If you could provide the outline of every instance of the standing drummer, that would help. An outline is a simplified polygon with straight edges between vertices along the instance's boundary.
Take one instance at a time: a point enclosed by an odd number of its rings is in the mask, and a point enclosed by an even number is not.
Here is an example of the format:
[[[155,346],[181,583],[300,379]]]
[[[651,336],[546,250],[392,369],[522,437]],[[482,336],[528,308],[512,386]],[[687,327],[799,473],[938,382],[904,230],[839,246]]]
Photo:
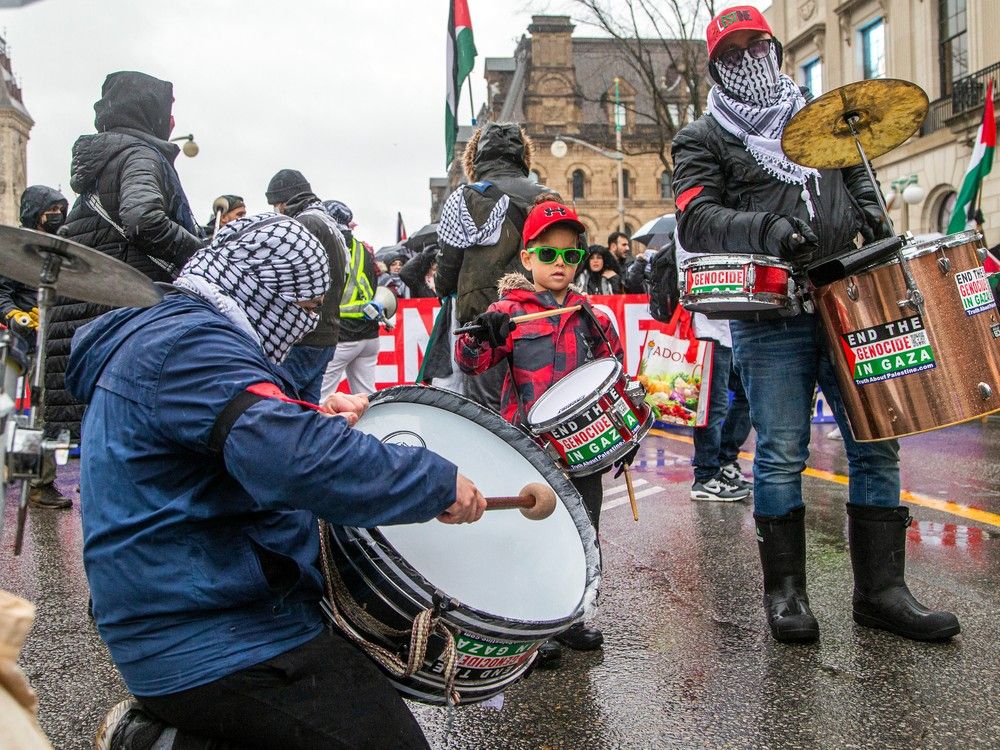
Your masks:
[[[368,404],[365,396],[332,395],[320,409],[283,395],[293,391],[279,366],[297,341],[315,328],[330,279],[327,253],[313,235],[295,219],[268,214],[231,221],[184,267],[173,289],[153,308],[112,311],[77,331],[67,371],[67,386],[88,406],[83,424],[81,491],[85,565],[97,628],[134,699],[112,708],[97,736],[97,750],[246,747],[310,750],[314,748],[428,748],[423,733],[390,683],[355,645],[324,626],[316,516],[335,524],[365,527],[439,520],[454,523],[477,521],[486,506],[481,493],[449,462],[425,449],[387,444],[350,428]]]
[[[808,454],[813,394],[818,381],[842,431],[849,463],[848,531],[854,577],[853,609],[855,622],[917,640],[947,639],[959,632],[959,622],[952,613],[929,611],[913,598],[904,581],[904,553],[909,514],[899,503],[898,445],[895,440],[860,444],[853,439],[817,316],[802,312],[792,317],[731,321],[734,362],[748,395],[752,423],[758,434],[754,473],[754,513],[764,580],[764,606],[772,635],[779,641],[815,641],[820,633],[806,593],[804,511],[801,476]],[[867,242],[890,235],[874,190],[862,167],[816,171],[790,162],[781,149],[781,134],[793,115],[806,105],[805,93],[781,71],[782,49],[760,11],[750,6],[735,6],[716,15],[707,28],[709,71],[714,81],[705,114],[676,135],[672,148],[679,237],[691,252],[752,253],[778,256],[801,272],[809,262],[852,249],[859,233]]]

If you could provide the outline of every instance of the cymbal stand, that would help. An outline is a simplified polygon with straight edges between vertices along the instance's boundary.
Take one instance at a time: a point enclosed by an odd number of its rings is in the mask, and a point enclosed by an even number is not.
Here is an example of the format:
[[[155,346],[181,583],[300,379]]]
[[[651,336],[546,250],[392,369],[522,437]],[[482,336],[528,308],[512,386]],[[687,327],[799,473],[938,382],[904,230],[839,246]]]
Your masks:
[[[860,122],[861,118],[857,112],[850,112],[844,115],[844,120],[852,135],[860,158],[874,190],[879,207],[891,231],[895,235],[895,229],[888,212],[888,208],[880,190],[869,160],[860,141],[859,134],[856,125]],[[922,315],[924,311],[924,297],[916,283],[903,252],[901,246],[895,252],[907,289],[907,299],[899,301],[899,307],[913,306]]]
[[[37,460],[40,465],[46,451],[64,451],[68,449],[68,434],[55,441],[43,440],[42,431],[36,428],[45,400],[44,382],[46,366],[46,350],[50,311],[56,297],[56,283],[63,260],[59,255],[41,250],[40,254],[44,257],[37,294],[39,315],[35,363],[32,375],[32,403],[27,430],[20,431],[25,439],[22,445],[23,452],[37,452]],[[19,555],[22,549],[30,489],[30,479],[22,476],[13,554]]]

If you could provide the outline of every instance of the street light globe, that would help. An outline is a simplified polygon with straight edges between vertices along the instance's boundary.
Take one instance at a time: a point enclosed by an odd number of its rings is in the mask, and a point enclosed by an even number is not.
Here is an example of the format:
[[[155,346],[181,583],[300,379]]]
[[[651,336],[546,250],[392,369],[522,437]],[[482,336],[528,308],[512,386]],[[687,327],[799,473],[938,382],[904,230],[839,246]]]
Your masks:
[[[551,145],[550,150],[553,157],[558,158],[564,158],[568,152],[568,146],[562,139],[555,139]]]
[[[193,139],[190,139],[185,142],[182,148],[183,153],[188,157],[195,157],[200,151],[199,147]]]
[[[902,198],[906,203],[911,205],[919,203],[925,198],[926,194],[925,190],[917,184],[910,184],[902,191]]]

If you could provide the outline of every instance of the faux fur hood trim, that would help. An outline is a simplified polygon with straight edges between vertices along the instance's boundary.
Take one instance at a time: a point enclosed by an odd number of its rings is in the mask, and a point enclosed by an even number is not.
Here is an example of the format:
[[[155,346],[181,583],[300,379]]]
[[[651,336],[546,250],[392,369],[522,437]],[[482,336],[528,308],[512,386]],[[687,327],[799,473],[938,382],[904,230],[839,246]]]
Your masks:
[[[497,284],[498,294],[498,298],[502,298],[511,291],[518,290],[533,292],[535,291],[534,285],[530,279],[524,274],[517,272],[510,272],[501,277]],[[578,294],[585,294],[576,284],[570,284],[569,289]]]

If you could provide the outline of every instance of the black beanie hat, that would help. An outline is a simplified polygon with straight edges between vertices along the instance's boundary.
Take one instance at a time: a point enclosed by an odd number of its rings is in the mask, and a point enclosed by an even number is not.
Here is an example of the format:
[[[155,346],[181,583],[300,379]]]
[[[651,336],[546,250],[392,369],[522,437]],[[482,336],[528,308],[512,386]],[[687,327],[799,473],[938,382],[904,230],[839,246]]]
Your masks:
[[[298,194],[305,192],[312,192],[312,187],[300,171],[289,169],[282,169],[273,176],[268,184],[265,195],[268,203],[272,205],[279,203],[285,203]]]

